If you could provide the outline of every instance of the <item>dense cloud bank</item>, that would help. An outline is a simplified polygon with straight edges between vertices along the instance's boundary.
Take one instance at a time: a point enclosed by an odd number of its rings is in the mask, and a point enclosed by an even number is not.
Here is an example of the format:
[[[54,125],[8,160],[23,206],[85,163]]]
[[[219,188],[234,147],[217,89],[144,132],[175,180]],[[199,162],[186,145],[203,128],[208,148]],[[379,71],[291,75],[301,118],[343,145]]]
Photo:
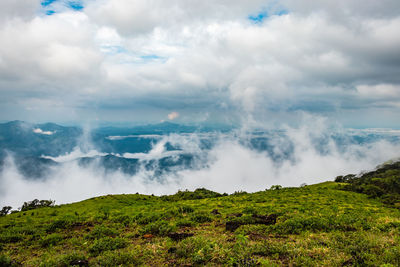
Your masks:
[[[251,192],[265,189],[277,184],[284,186],[298,186],[303,183],[310,184],[334,179],[338,175],[353,173],[371,169],[385,161],[399,157],[400,135],[397,131],[387,132],[383,130],[378,134],[369,131],[349,130],[328,127],[325,121],[317,118],[310,118],[301,127],[295,128],[287,127],[278,131],[250,131],[242,129],[224,133],[215,132],[178,134],[174,133],[148,137],[155,138],[151,150],[140,153],[112,153],[103,151],[92,144],[82,143],[71,152],[54,157],[42,155],[42,158],[51,159],[57,163],[47,165],[41,176],[34,179],[25,176],[18,167],[18,158],[11,156],[6,157],[0,176],[0,205],[11,205],[15,207],[35,198],[56,200],[58,204],[82,200],[90,197],[108,194],[135,193],[156,194],[171,194],[180,189],[194,189],[203,187],[220,192],[230,193],[242,190]],[[134,168],[133,172],[125,171]]]
[[[298,110],[332,117],[347,125],[397,127],[400,104],[400,38],[398,32],[400,25],[400,3],[396,0],[372,1],[351,0],[339,3],[332,1],[244,1],[155,1],[129,0],[79,1],[79,7],[66,0],[50,1],[4,1],[0,5],[0,64],[1,120],[15,119],[57,121],[96,120],[121,121],[166,119],[173,111],[179,112],[181,121],[216,121],[231,122],[241,118],[247,121],[296,120]]]

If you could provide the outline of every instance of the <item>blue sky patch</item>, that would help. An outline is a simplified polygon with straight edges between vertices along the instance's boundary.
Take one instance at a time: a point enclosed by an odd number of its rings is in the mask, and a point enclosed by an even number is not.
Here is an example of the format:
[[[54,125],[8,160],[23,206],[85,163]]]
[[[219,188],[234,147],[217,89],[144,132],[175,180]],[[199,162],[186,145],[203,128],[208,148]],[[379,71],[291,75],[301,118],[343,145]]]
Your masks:
[[[45,7],[46,7],[52,4],[52,3],[58,1],[56,0],[43,0],[41,3],[42,6]]]
[[[100,47],[102,52],[106,54],[113,55],[124,53],[128,52],[127,51],[124,47],[116,45],[103,45]]]
[[[274,14],[276,15],[281,16],[289,14],[289,11],[284,9],[283,10],[279,10],[279,11]]]
[[[43,10],[46,15],[52,15],[55,13],[63,12],[67,9],[71,9],[75,11],[81,11],[84,7],[82,0],[42,0],[41,2],[41,6],[42,6],[44,10]]]
[[[147,60],[152,60],[159,59],[162,57],[152,54],[150,55],[145,55],[141,56],[142,59]]]
[[[75,10],[79,11],[83,9],[84,7],[81,1],[69,1],[68,4],[69,7]]]
[[[254,15],[254,14],[249,15],[247,18],[252,22],[256,24],[262,23],[263,21],[271,16],[281,16],[289,14],[289,11],[281,6],[272,5],[268,7],[265,7],[259,12]]]
[[[57,13],[53,10],[48,10],[44,13],[49,16],[50,16],[54,14],[55,13]]]
[[[250,15],[249,14],[248,19],[254,22],[255,23],[261,23],[264,19],[268,17],[268,16],[267,12],[260,12],[259,14],[255,15]]]
[[[154,54],[146,54],[142,55],[137,55],[135,60],[133,61],[135,62],[130,62],[130,64],[141,64],[160,63],[164,63],[169,59],[166,57],[161,56]]]

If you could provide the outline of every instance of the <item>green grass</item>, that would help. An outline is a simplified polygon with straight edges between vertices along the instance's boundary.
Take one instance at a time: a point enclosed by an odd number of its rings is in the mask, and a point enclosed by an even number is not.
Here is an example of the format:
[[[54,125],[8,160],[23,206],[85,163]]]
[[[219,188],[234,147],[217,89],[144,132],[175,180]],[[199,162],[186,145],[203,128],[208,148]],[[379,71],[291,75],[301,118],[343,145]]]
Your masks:
[[[400,211],[393,206],[388,206],[377,199],[373,199],[364,194],[340,190],[343,185],[332,182],[325,183],[297,188],[287,188],[250,193],[239,193],[227,196],[200,190],[201,196],[185,191],[169,197],[159,197],[136,194],[128,195],[109,195],[70,204],[24,211],[0,217],[0,266],[67,266],[86,262],[90,266],[136,266],[189,265],[274,266],[288,265],[297,266],[400,266]],[[263,224],[259,217],[277,214],[276,224]],[[177,240],[170,237],[171,233],[190,233],[194,235]],[[226,222],[240,222],[236,230],[232,231],[226,229]]]

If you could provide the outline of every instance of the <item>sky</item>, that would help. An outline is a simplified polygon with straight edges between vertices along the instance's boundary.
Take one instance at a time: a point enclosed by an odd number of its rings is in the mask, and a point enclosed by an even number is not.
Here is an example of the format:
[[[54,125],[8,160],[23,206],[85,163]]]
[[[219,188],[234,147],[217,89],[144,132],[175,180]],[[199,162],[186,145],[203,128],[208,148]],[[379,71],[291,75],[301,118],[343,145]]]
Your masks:
[[[170,0],[19,0],[15,1],[0,1],[0,121],[21,120],[36,122],[83,122],[88,121],[130,123],[173,121],[181,123],[215,123],[234,124],[293,123],[306,114],[324,117],[348,127],[377,127],[400,128],[400,0],[349,0],[345,1],[277,0],[216,0],[210,1]]]

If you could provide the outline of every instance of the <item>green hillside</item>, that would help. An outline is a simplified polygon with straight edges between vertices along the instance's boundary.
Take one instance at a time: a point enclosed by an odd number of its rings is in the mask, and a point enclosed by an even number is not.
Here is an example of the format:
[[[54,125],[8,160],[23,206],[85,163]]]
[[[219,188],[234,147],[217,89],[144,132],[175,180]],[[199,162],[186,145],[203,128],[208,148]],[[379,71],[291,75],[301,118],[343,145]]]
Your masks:
[[[373,198],[377,198],[383,201],[384,203],[400,207],[400,162],[389,162],[380,166],[376,170],[362,174],[363,175],[357,176],[352,174],[344,176],[340,176],[336,177],[335,181],[340,182],[345,182],[346,184],[343,188],[346,190],[362,193],[366,194]]]
[[[137,194],[127,195],[111,195],[95,198],[72,204],[41,208],[18,212],[0,217],[0,266],[135,266],[139,265],[150,266],[213,266],[217,265],[252,266],[400,266],[400,210],[363,194],[342,190],[343,183],[326,182],[321,184],[292,188],[268,190],[250,194],[241,192],[230,195],[222,195],[203,189],[192,192],[179,192],[172,196],[157,197]]]

